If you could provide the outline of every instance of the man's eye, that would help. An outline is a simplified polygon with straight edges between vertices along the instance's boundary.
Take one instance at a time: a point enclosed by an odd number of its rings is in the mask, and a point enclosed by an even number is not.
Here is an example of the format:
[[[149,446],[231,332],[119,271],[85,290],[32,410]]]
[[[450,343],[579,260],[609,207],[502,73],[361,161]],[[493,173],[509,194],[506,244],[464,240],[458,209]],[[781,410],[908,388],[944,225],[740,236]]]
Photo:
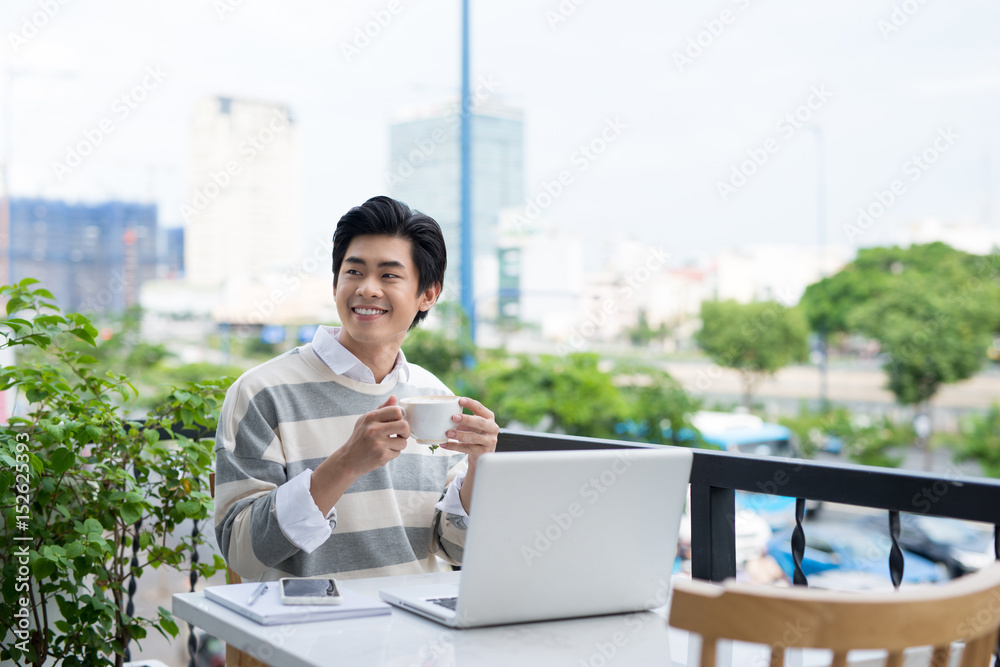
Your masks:
[[[360,272],[354,269],[348,269],[344,272],[349,275],[361,275]]]
[[[387,273],[382,275],[385,278],[398,278],[398,276],[394,274]]]

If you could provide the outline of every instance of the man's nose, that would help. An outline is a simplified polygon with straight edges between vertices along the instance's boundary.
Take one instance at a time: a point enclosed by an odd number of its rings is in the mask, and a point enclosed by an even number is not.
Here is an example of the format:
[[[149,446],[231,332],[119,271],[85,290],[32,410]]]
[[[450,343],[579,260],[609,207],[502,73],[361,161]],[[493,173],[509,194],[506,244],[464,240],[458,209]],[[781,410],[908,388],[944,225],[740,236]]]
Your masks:
[[[360,296],[367,297],[377,297],[381,296],[381,286],[379,281],[375,277],[366,276],[359,285],[356,293]]]

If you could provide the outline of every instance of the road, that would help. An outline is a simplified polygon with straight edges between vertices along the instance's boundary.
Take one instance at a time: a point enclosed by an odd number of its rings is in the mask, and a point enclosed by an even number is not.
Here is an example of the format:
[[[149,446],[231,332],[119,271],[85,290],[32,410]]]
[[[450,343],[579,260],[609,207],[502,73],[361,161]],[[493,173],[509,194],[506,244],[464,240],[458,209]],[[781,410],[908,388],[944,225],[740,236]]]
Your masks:
[[[827,380],[829,401],[856,409],[908,418],[911,413],[896,404],[893,394],[885,389],[886,377],[880,368],[839,368],[835,366],[829,370]],[[986,372],[959,383],[944,386],[933,401],[935,427],[941,430],[955,430],[960,413],[985,411],[994,403],[1000,403],[1000,373]],[[736,370],[723,368],[706,361],[667,361],[663,365],[692,395],[703,398],[709,407],[715,402],[736,403],[741,402],[742,386],[740,375]],[[762,403],[770,411],[786,414],[796,412],[800,401],[818,401],[820,385],[819,370],[813,366],[790,366],[759,383],[754,402]]]

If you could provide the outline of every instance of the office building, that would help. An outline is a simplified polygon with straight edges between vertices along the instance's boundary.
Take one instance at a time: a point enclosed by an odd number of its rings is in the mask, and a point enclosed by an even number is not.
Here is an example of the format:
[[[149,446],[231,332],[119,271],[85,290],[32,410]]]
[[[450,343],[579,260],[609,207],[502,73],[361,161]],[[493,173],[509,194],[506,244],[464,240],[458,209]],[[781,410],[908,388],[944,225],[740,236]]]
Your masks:
[[[444,297],[458,302],[461,282],[460,115],[456,107],[419,113],[392,125],[390,132],[390,161],[386,181],[392,196],[429,215],[440,223],[445,237],[449,257]],[[480,319],[487,313],[495,313],[497,299],[499,222],[502,209],[524,205],[524,127],[521,111],[492,105],[483,104],[476,107],[471,120],[472,142],[472,196],[473,258],[475,265],[475,298]]]
[[[164,276],[168,279],[178,279],[184,276],[184,229],[180,227],[171,227],[162,230],[162,249],[161,262]]]
[[[55,296],[57,304],[63,311],[98,312],[118,312],[138,302],[139,289],[144,282],[155,277],[157,260],[157,209],[155,205],[120,202],[93,204],[71,204],[62,201],[15,197],[11,202],[11,240],[12,280],[34,277]]]
[[[498,323],[504,330],[528,326],[538,331],[544,339],[561,339],[569,335],[585,310],[585,277],[582,239],[542,222],[525,227],[519,226],[516,220],[519,210],[506,210],[502,216],[499,255],[499,284]]]
[[[194,286],[216,287],[231,277],[286,270],[299,259],[302,235],[300,146],[297,126],[286,105],[217,97],[201,101],[195,112],[191,132],[190,193],[179,211],[184,222],[185,272],[187,281]]]

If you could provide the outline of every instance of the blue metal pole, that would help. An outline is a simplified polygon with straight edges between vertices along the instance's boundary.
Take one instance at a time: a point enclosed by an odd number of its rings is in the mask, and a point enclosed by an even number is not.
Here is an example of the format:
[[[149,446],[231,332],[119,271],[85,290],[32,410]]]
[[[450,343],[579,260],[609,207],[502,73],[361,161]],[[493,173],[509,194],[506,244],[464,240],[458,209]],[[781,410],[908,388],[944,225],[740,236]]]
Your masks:
[[[827,233],[826,212],[825,145],[823,132],[821,127],[817,125],[813,127],[817,141],[817,238],[819,254],[819,274],[821,279],[826,278],[826,237]],[[819,337],[820,355],[819,369],[820,379],[820,411],[825,412],[829,406],[828,391],[828,340],[829,332],[822,330],[818,332]]]
[[[471,181],[471,111],[469,39],[469,0],[462,0],[462,72],[461,101],[461,216],[460,220],[461,240],[461,305],[468,319],[470,341],[474,346],[476,338],[476,323],[473,274],[473,235]]]

